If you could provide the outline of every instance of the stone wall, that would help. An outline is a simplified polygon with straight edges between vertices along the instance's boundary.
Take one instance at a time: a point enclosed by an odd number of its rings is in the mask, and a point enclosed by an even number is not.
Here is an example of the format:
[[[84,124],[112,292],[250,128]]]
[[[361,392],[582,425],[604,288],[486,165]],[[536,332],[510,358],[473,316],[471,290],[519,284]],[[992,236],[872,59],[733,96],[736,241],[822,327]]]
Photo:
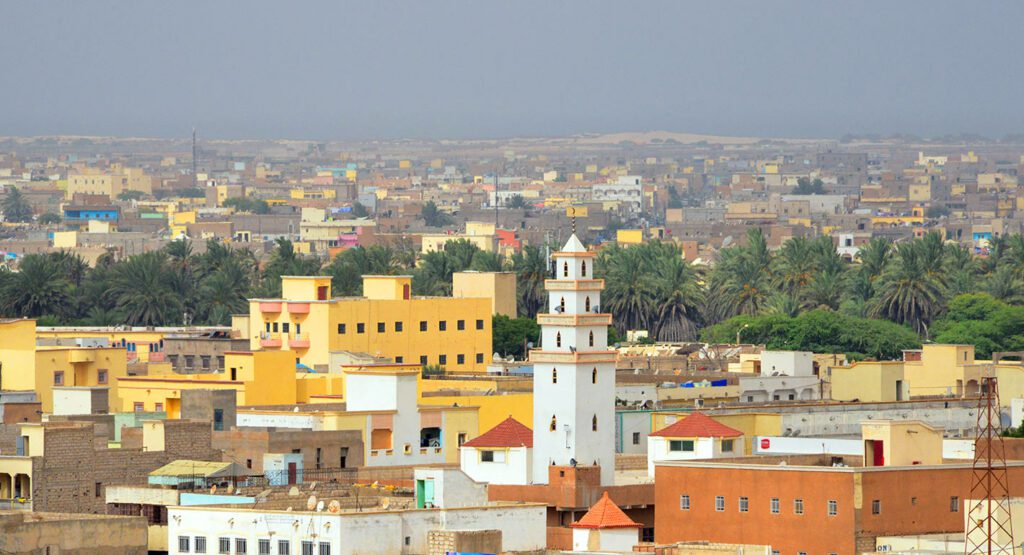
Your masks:
[[[428,555],[444,555],[448,553],[502,553],[502,530],[477,530],[465,531],[433,530],[428,532]]]

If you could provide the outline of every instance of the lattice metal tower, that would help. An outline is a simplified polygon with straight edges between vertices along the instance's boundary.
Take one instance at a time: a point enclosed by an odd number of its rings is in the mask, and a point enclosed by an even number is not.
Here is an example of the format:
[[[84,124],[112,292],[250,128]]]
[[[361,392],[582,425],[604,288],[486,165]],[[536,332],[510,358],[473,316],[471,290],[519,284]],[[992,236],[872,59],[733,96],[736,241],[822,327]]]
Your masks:
[[[969,500],[975,503],[973,507],[965,505],[966,517],[965,554],[1002,554],[1013,555],[1013,538],[1011,521],[1008,476],[1004,444],[1000,431],[1000,407],[996,377],[984,377],[981,381],[982,392],[979,398],[977,416],[977,435]]]

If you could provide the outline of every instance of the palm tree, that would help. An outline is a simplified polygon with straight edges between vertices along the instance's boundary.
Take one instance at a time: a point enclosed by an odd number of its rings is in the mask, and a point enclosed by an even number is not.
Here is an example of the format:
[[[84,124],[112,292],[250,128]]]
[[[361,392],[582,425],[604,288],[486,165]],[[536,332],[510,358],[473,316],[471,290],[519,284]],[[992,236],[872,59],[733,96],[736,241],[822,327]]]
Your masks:
[[[858,249],[857,256],[860,262],[860,267],[867,277],[872,281],[883,273],[891,259],[893,244],[890,239],[882,237],[873,237],[867,244]]]
[[[877,293],[870,312],[872,316],[886,318],[898,323],[909,325],[920,334],[927,336],[928,326],[941,309],[943,301],[943,285],[937,276],[930,271],[935,262],[924,259],[930,249],[920,247],[918,242],[897,244],[893,261],[879,279],[876,285]]]
[[[602,251],[602,260],[598,265],[603,272],[606,282],[602,303],[605,311],[614,314],[614,324],[619,332],[631,329],[647,329],[651,322],[655,306],[656,285],[652,275],[647,269],[646,253],[642,248],[634,247],[622,248],[614,245]]]
[[[12,185],[3,201],[2,208],[5,220],[9,222],[16,222],[23,223],[32,221],[33,213],[32,207],[18,187]]]
[[[761,312],[771,293],[772,271],[772,259],[760,229],[752,229],[747,231],[747,245],[740,247],[725,248],[719,253],[720,259],[709,280],[708,303],[706,309],[706,317],[716,322],[739,314],[755,315]]]
[[[703,292],[699,284],[699,277],[695,268],[681,256],[681,252],[676,248],[678,254],[674,257],[658,260],[658,269],[655,280],[654,309],[655,315],[655,336],[661,341],[681,341],[695,339],[700,318],[699,308],[703,305]]]
[[[444,252],[434,251],[424,255],[419,266],[414,273],[413,285],[418,294],[434,296],[447,296],[451,294],[452,288],[452,275],[455,270],[451,259]]]
[[[167,255],[159,251],[153,251],[133,256],[112,268],[108,290],[105,295],[122,315],[128,325],[159,326],[181,321],[184,306],[181,297],[175,292],[173,284],[174,273],[170,271]]]
[[[832,310],[837,310],[842,302],[846,280],[846,274],[833,268],[823,271],[817,272],[812,280],[803,293],[803,306],[808,309],[826,308]]]
[[[503,265],[501,256],[493,252],[481,251],[477,251],[473,256],[469,269],[474,271],[487,272],[499,272],[503,270]]]
[[[797,316],[801,311],[801,303],[799,298],[793,294],[779,292],[769,297],[762,310],[763,314],[793,317]]]
[[[985,281],[982,289],[994,298],[1010,304],[1019,304],[1024,298],[1024,283],[1016,272],[1014,267],[1008,264],[1004,264],[999,266]]]
[[[775,265],[775,286],[781,291],[788,294],[792,294],[807,286],[812,279],[815,268],[814,259],[810,241],[803,237],[795,237],[786,241],[779,250],[774,259]]]
[[[19,316],[35,318],[47,315],[62,315],[70,311],[72,298],[72,285],[69,281],[61,264],[57,263],[49,256],[40,254],[29,254],[22,259],[17,272],[13,273],[6,282],[3,291],[2,309],[5,314],[12,316]]]
[[[951,297],[975,291],[977,287],[979,267],[978,262],[969,248],[954,244],[950,244],[945,247],[944,260],[944,265],[946,276],[947,294]]]
[[[512,269],[517,275],[517,290],[519,298],[519,311],[524,317],[533,318],[543,308],[545,299],[544,292],[544,282],[550,275],[550,270],[543,251],[539,246],[526,245],[520,253],[516,253],[512,258]]]

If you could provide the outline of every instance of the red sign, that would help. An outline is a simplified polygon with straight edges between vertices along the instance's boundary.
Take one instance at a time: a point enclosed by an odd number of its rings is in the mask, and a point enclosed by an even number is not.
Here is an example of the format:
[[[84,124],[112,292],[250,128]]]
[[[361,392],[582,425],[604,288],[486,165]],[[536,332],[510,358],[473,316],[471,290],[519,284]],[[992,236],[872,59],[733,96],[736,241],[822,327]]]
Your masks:
[[[763,449],[769,449],[770,447],[770,439],[766,438],[762,438],[760,441],[760,448]]]

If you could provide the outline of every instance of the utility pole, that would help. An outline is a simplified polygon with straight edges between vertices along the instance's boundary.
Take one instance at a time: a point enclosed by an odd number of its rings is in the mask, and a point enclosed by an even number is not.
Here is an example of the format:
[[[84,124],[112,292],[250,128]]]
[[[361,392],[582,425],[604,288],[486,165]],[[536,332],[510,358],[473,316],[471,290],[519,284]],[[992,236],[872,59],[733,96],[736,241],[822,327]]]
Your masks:
[[[1008,474],[1005,456],[1005,446],[1000,431],[1000,409],[996,377],[982,377],[977,414],[977,434],[969,500],[964,500],[967,524],[965,534],[965,553],[969,555],[976,554],[1000,554],[1013,555],[1014,549],[1010,509]],[[966,505],[970,500],[977,504],[973,507]]]
[[[193,189],[198,188],[197,171],[197,156],[196,129],[194,126],[192,129],[192,157],[191,161],[192,169],[192,181]]]

